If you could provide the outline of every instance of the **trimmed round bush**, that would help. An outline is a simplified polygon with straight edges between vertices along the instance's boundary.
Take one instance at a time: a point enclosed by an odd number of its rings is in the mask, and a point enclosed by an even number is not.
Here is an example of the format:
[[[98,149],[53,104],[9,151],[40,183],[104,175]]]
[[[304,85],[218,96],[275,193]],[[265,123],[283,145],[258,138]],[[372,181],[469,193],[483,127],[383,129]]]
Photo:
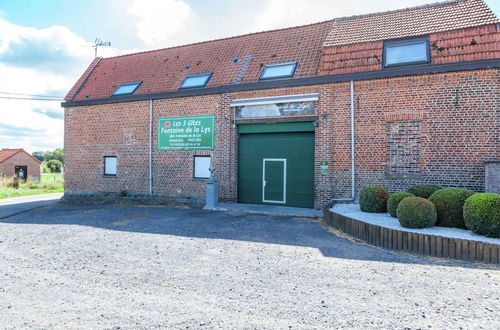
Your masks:
[[[400,223],[403,227],[412,228],[426,228],[434,226],[436,222],[437,218],[437,214],[435,206],[428,200],[424,198],[420,197],[409,197],[402,199],[397,208],[397,217]]]
[[[387,200],[389,195],[386,189],[380,186],[375,185],[371,185],[366,187],[361,191],[360,198],[360,207],[361,211],[373,213],[385,213],[387,210]]]
[[[389,213],[392,217],[397,217],[396,211],[399,204],[404,198],[412,197],[416,197],[414,194],[406,192],[398,192],[391,195],[390,196],[387,202],[387,209]]]
[[[466,226],[474,232],[478,234],[498,238],[500,238],[500,195],[493,193],[477,193],[468,198],[465,202],[463,208],[464,221]]]
[[[461,228],[466,228],[463,216],[463,207],[467,198],[468,198],[475,193],[473,191],[457,188],[446,188],[435,191],[428,199],[435,205],[437,213],[437,226]]]
[[[442,187],[435,185],[414,185],[407,190],[407,192],[411,193],[418,197],[427,198],[428,198],[436,191],[442,189]]]

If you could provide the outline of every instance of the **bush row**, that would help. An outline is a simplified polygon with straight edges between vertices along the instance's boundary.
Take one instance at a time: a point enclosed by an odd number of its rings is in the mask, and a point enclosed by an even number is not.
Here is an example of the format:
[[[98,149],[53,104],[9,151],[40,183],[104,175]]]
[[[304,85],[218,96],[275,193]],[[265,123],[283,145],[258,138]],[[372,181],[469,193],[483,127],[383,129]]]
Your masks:
[[[397,217],[402,226],[412,228],[422,228],[431,227],[435,225],[444,227],[467,228],[478,234],[494,237],[500,237],[500,195],[488,193],[475,193],[468,190],[456,188],[443,188],[433,185],[417,185],[412,187],[406,192],[399,192],[389,195],[386,189],[380,186],[372,185],[364,188],[360,195],[360,207],[363,212],[378,213],[388,212],[393,217]]]

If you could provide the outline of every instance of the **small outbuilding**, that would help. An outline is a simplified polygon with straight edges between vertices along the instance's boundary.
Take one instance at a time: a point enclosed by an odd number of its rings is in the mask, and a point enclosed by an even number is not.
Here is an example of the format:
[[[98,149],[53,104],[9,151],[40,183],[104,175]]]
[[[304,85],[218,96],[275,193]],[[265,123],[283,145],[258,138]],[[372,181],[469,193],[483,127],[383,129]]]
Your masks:
[[[5,148],[0,150],[0,175],[8,177],[17,176],[21,179],[26,180],[29,178],[33,180],[40,180],[40,166],[41,162],[23,149],[11,149]]]

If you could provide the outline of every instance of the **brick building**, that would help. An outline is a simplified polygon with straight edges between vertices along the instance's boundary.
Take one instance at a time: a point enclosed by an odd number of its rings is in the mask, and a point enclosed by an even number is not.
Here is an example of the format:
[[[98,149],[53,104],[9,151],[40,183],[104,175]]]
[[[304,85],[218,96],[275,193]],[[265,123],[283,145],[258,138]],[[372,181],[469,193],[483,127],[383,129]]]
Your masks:
[[[40,180],[40,166],[41,162],[28,153],[23,149],[11,149],[5,148],[0,150],[0,175],[7,177],[11,177],[16,175],[20,178],[25,180],[27,179]]]
[[[500,22],[482,0],[457,0],[401,10],[335,19],[331,21],[109,58],[96,58],[69,92],[65,100],[65,191],[69,196],[125,191],[141,195],[159,195],[202,202],[210,165],[220,185],[219,197],[221,201],[321,208],[334,198],[356,198],[360,189],[367,184],[381,184],[391,191],[402,190],[413,184],[424,183],[463,187],[477,191],[484,191],[484,160],[500,159],[499,134],[499,112]]]

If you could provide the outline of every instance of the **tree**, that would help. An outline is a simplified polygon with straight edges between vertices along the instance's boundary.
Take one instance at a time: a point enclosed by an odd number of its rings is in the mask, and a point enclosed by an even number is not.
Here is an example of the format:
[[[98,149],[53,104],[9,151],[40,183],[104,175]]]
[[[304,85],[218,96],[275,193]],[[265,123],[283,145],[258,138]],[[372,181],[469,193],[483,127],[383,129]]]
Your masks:
[[[64,164],[60,161],[56,159],[53,159],[46,162],[46,166],[50,169],[52,173],[56,172],[60,172],[63,165]]]
[[[36,151],[32,153],[32,156],[39,160],[39,161],[43,162],[45,160],[44,157],[44,152],[42,151]]]
[[[53,152],[51,151],[46,151],[44,154],[44,159],[45,161],[49,161],[53,159],[54,159],[53,154]]]
[[[57,148],[53,151],[36,151],[32,153],[32,156],[43,162],[45,161],[46,162],[54,159],[64,163],[64,149],[60,148]]]
[[[58,160],[63,163],[64,163],[64,150],[62,148],[58,148],[54,150],[52,154],[53,159]]]

